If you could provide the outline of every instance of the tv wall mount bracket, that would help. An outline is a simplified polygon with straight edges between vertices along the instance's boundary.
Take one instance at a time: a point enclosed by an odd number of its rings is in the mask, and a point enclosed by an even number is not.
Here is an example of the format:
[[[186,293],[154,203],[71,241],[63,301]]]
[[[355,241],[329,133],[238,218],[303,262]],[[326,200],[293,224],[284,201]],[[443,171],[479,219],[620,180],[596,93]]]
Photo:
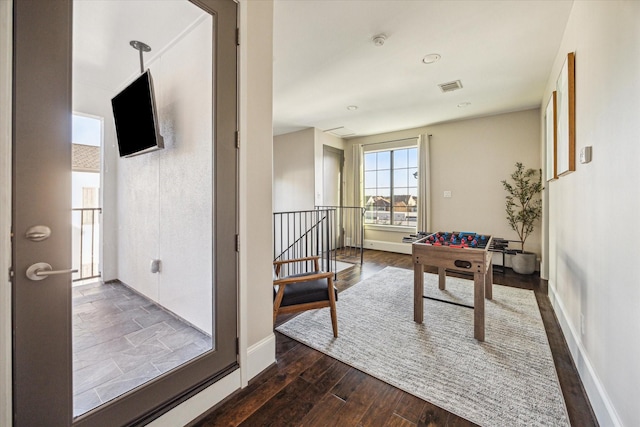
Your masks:
[[[144,43],[136,40],[132,40],[129,44],[135,49],[139,51],[140,67],[140,72],[144,74],[144,70],[143,53],[145,52],[149,52],[151,51],[151,47]]]

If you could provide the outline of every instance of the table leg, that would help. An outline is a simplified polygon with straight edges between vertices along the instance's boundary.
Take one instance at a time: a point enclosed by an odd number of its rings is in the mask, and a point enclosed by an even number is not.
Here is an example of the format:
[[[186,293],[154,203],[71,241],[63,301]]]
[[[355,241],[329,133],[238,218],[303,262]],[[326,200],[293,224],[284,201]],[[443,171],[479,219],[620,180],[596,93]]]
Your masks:
[[[475,273],[474,276],[474,337],[479,341],[484,341],[485,317],[484,309],[485,307],[485,289],[486,273]]]
[[[419,263],[415,263],[414,266],[414,321],[418,323],[422,323],[424,315],[423,313],[424,305],[423,299],[424,289],[424,266]]]
[[[441,290],[445,290],[446,286],[445,284],[446,282],[446,271],[444,267],[438,267],[439,283],[439,289]]]
[[[492,298],[493,273],[492,262],[491,260],[490,260],[487,272],[485,276],[485,298],[491,300]]]

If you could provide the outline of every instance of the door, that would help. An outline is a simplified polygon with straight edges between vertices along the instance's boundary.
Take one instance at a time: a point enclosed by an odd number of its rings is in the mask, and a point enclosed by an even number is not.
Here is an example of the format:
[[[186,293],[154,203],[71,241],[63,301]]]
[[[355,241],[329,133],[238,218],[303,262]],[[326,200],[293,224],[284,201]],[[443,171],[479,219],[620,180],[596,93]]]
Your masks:
[[[333,207],[342,207],[342,178],[344,159],[344,154],[343,150],[325,145],[323,145],[323,205]],[[335,245],[332,249],[340,248],[344,246],[344,230],[342,214],[342,209],[338,209],[336,216],[336,225],[337,235],[335,239]]]
[[[342,171],[344,159],[343,151],[329,146],[323,145],[323,206],[342,206]]]
[[[71,267],[70,189],[71,185],[71,45],[70,1],[51,2],[46,9],[33,2],[15,1],[14,6],[14,87],[13,193],[13,268],[15,272],[13,291],[13,321],[14,343],[13,363],[14,383],[14,426],[40,425],[43,420],[50,420],[51,425],[69,425],[71,421],[71,407],[70,400],[72,385],[70,352],[71,334],[71,273],[53,275],[40,280],[31,280],[25,276],[29,266],[43,262],[49,264],[53,270],[63,271]],[[27,230],[38,225],[51,229],[51,237],[39,241],[26,239]]]
[[[231,0],[196,0],[192,1],[213,15],[213,50],[209,53],[214,57],[213,82],[213,200],[212,326],[213,348],[200,356],[78,418],[73,419],[71,275],[71,189],[72,49],[72,0],[16,1],[14,5],[13,171],[12,254],[13,286],[12,317],[13,336],[14,425],[19,427],[43,425],[60,426],[130,425],[146,423],[228,373],[237,368],[236,340],[237,290],[235,241],[237,230],[237,152],[235,146],[237,103],[236,3]]]

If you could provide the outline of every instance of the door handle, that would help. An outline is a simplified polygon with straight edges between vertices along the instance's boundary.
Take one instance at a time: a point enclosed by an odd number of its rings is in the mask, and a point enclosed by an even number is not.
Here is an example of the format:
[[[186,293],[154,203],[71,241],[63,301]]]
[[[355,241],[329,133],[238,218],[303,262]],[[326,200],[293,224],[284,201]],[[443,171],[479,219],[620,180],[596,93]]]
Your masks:
[[[51,275],[69,274],[78,272],[78,269],[53,270],[51,265],[47,263],[41,262],[32,265],[28,268],[26,272],[26,276],[31,280],[36,281],[42,280],[46,278]]]

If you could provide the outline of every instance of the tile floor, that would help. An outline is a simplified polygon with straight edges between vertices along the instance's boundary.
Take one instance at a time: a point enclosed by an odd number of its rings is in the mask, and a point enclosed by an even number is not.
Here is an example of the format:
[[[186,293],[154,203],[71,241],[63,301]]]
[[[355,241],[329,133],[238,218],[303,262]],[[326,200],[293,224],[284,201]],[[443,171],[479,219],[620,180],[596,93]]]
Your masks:
[[[184,321],[119,282],[104,283],[97,282],[73,287],[73,368],[74,416],[78,416],[154,378],[211,349],[211,337],[194,328]]]

